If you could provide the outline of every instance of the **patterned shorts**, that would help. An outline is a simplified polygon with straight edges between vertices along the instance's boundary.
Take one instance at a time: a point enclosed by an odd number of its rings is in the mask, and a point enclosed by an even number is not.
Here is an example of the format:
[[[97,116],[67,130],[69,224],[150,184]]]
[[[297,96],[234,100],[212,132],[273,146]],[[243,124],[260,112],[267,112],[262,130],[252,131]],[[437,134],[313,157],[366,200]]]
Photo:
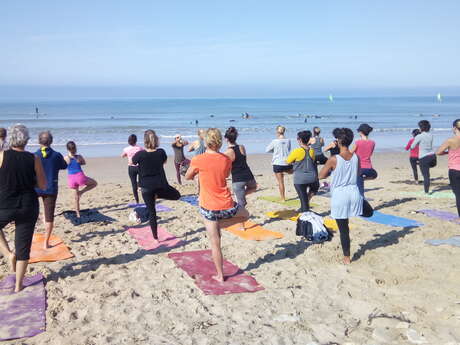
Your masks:
[[[223,219],[228,219],[234,217],[238,211],[239,205],[235,203],[233,207],[229,209],[223,210],[208,210],[202,207],[201,206],[199,210],[201,215],[202,215],[208,220],[213,221],[217,221]]]

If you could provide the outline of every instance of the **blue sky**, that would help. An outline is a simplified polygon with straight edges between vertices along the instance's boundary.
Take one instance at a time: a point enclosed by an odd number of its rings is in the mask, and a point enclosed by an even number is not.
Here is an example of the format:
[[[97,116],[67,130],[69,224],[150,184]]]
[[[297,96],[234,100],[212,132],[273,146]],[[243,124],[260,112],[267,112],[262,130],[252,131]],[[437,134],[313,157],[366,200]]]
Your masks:
[[[156,96],[293,96],[327,92],[340,93],[349,90],[382,90],[407,90],[430,93],[436,90],[457,91],[460,84],[459,1],[352,1],[189,1],[85,1],[10,1],[0,3],[0,84],[2,92],[18,92],[26,86],[29,93],[42,90],[99,90],[102,96],[118,89],[132,96],[146,92]]]

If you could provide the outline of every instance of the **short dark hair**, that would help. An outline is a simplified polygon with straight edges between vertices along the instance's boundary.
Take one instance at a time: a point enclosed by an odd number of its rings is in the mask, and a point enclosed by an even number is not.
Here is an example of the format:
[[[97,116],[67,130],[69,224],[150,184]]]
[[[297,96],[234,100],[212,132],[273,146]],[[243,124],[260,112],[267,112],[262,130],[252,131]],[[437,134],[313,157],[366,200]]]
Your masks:
[[[373,130],[373,128],[369,125],[367,123],[363,123],[358,127],[357,131],[362,133],[366,136],[368,136]]]
[[[69,141],[68,143],[67,141],[66,147],[69,152],[73,154],[75,154],[77,150],[77,149],[76,145],[74,141]]]
[[[137,141],[137,136],[135,134],[131,134],[128,138],[128,144],[132,146],[136,145]]]
[[[418,125],[422,133],[423,132],[429,132],[431,128],[431,125],[429,121],[425,120],[420,120],[422,121],[419,121]]]
[[[338,137],[338,135],[341,129],[339,128],[335,128],[332,132],[333,135],[336,140]]]
[[[349,147],[353,141],[354,137],[353,131],[351,129],[347,128],[339,128],[337,132],[337,139],[340,143],[342,146]]]
[[[0,139],[5,139],[7,134],[7,130],[4,128],[0,128]]]
[[[50,131],[44,131],[39,134],[39,144],[45,146],[49,146],[51,145],[53,141],[53,137]]]
[[[456,119],[453,123],[453,127],[458,129],[459,131],[460,129],[460,119]]]
[[[420,134],[421,133],[419,129],[414,129],[412,132],[412,134],[414,137]]]
[[[232,126],[226,130],[224,137],[232,144],[234,144],[235,143],[238,136],[238,132],[236,128]]]
[[[316,125],[313,129],[313,134],[315,135],[319,135],[321,133],[321,129],[318,127]]]
[[[297,138],[301,140],[301,141],[304,145],[308,145],[309,142],[312,136],[312,135],[311,131],[307,130],[303,131],[301,131],[297,133]]]

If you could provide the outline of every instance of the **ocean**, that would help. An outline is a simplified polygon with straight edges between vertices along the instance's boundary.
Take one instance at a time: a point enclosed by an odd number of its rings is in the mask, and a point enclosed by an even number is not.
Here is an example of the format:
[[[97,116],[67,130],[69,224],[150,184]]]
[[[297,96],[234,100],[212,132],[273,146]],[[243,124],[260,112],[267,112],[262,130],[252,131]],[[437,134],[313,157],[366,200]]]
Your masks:
[[[197,128],[219,127],[223,131],[230,126],[235,126],[240,134],[238,142],[245,145],[249,153],[261,153],[275,135],[275,127],[280,124],[287,128],[287,137],[295,139],[298,131],[318,126],[322,129],[322,135],[328,141],[332,139],[331,130],[336,127],[348,127],[356,131],[360,123],[369,123],[374,129],[370,137],[376,141],[376,151],[401,151],[409,139],[411,130],[417,127],[418,120],[425,119],[431,122],[435,137],[435,144],[438,145],[451,135],[452,120],[460,117],[460,97],[446,97],[440,102],[434,97],[366,98],[346,98],[336,97],[332,102],[327,97],[321,98],[287,99],[167,99],[145,98],[116,99],[34,100],[0,100],[0,127],[8,127],[16,123],[22,123],[29,127],[32,139],[28,147],[31,151],[36,149],[38,132],[49,129],[53,133],[55,149],[64,153],[66,141],[72,140],[76,142],[80,153],[89,157],[117,156],[126,145],[128,136],[133,133],[137,135],[141,144],[144,130],[153,128],[160,137],[161,145],[170,155],[172,139],[177,133],[190,140],[196,139]],[[244,113],[250,114],[248,119],[241,118]]]

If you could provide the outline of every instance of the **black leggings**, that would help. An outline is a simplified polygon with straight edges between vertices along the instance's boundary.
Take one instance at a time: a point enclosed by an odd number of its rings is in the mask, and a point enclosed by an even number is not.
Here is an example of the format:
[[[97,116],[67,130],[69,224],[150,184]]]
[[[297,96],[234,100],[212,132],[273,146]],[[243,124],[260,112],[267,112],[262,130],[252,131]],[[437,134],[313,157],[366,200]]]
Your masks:
[[[336,220],[340,233],[341,244],[343,253],[344,256],[349,257],[350,255],[350,246],[349,225],[349,219],[336,219]]]
[[[419,161],[420,167],[424,180],[424,189],[425,193],[429,193],[430,183],[430,168],[435,167],[436,165],[436,157],[434,154],[430,154],[430,155],[422,157]]]
[[[305,212],[310,210],[309,202],[309,196],[308,198],[309,193],[315,193],[318,191],[319,187],[319,182],[314,182],[316,183],[306,184],[294,184],[294,186],[299,197],[301,204],[301,212]]]
[[[15,221],[15,252],[17,260],[29,260],[32,241],[35,227],[39,213],[39,207],[38,196],[32,196],[26,198],[29,200],[23,200],[21,208],[11,209],[0,209],[0,232],[9,223]]]
[[[457,211],[460,218],[460,170],[449,169],[449,178],[450,184],[454,194],[455,194]]]
[[[135,199],[136,203],[139,203],[138,188],[138,167],[136,166],[128,166],[128,172],[131,182],[133,194]]]
[[[158,239],[157,230],[156,201],[156,198],[160,198],[168,200],[178,200],[181,196],[179,192],[174,188],[168,185],[163,188],[159,189],[148,189],[142,188],[141,190],[143,198],[149,212],[149,221],[153,236],[156,239]]]
[[[418,181],[418,175],[417,166],[419,161],[418,158],[414,157],[410,157],[410,164],[413,172],[414,180],[417,181]]]

